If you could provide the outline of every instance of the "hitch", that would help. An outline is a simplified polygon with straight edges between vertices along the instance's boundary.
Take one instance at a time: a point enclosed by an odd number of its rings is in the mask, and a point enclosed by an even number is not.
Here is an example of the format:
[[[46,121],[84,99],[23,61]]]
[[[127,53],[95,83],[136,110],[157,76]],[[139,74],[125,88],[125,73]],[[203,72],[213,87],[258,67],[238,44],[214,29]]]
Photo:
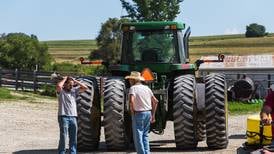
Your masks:
[[[87,61],[84,61],[86,60],[82,57],[79,58],[79,59],[81,63],[81,64],[85,64],[98,65],[103,65],[107,67],[109,64],[109,62],[106,62],[102,60]]]
[[[197,69],[198,71],[199,67],[202,63],[209,62],[223,62],[224,61],[224,57],[226,57],[222,54],[218,54],[218,59],[216,60],[202,60],[200,59],[195,61],[196,67],[197,65]]]

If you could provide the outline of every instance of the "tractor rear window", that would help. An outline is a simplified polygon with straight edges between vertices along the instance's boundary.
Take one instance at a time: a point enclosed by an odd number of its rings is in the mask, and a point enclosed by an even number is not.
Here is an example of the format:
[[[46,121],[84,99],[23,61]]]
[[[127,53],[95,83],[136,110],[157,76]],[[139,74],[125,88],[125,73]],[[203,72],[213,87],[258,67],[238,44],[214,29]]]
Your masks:
[[[128,53],[134,62],[136,63],[140,62],[141,63],[174,63],[176,59],[175,46],[176,43],[175,40],[174,32],[170,30],[165,30],[161,31],[136,31],[132,33],[129,38],[130,43],[128,43]]]

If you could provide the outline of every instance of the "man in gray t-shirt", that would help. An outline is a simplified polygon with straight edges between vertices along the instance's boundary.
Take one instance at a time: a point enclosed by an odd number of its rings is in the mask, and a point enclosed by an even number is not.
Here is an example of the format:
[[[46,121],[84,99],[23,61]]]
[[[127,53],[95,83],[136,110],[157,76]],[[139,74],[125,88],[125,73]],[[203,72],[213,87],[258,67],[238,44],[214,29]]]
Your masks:
[[[61,154],[65,154],[66,150],[65,145],[66,145],[65,141],[66,141],[67,134],[69,134],[69,150],[71,154],[76,154],[77,152],[77,115],[76,98],[79,92],[82,92],[88,89],[87,86],[80,82],[70,77],[64,77],[62,81],[61,81],[57,84],[56,89],[58,97],[58,120],[60,131],[60,136],[58,149],[58,153]],[[80,86],[74,87],[75,84]]]

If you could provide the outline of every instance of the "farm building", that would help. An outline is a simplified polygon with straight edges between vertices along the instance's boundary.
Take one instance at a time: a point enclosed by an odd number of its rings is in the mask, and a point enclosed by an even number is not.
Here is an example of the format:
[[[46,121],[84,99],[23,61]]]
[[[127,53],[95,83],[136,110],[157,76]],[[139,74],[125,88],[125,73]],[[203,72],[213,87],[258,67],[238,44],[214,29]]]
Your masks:
[[[243,80],[247,83],[240,82],[240,87],[238,84],[237,90],[241,89],[246,90],[245,94],[248,90],[251,97],[241,98],[237,98],[240,99],[247,100],[255,97],[258,98],[264,98],[266,95],[269,88],[271,84],[274,84],[274,55],[249,55],[241,56],[229,55],[224,57],[224,62],[218,63],[202,63],[199,69],[199,74],[204,75],[215,72],[222,73],[226,74],[226,77],[228,86],[228,90],[234,87],[235,89],[235,83],[239,83],[238,80]],[[200,58],[204,60],[208,60],[217,59],[217,56],[208,56]],[[249,83],[251,85],[245,85]],[[249,91],[253,89],[253,92]]]

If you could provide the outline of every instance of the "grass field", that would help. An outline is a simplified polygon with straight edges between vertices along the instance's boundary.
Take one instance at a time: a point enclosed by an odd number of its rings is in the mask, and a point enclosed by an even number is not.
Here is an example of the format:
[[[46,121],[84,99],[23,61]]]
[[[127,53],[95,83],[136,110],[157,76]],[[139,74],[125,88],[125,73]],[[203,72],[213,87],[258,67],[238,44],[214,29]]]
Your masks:
[[[197,37],[190,37],[190,55],[191,63],[198,59],[202,56],[211,55],[216,55],[220,53],[226,55],[236,55],[259,54],[274,54],[274,35],[272,32],[269,36],[257,38],[245,38],[244,34],[230,35],[203,36]],[[75,63],[79,63],[79,57],[86,57],[89,55],[90,51],[97,48],[95,40],[63,40],[61,41],[44,41],[44,43],[47,43],[49,47],[49,51],[56,61],[57,62],[62,62],[66,61]]]
[[[259,101],[261,102],[253,103],[237,102],[229,102],[228,107],[229,114],[232,115],[246,114],[251,113],[256,113],[260,112],[263,105],[263,101]]]
[[[15,99],[16,97],[12,95],[11,96],[10,90],[4,88],[0,88],[0,100],[11,99]]]
[[[44,41],[43,43],[49,44],[48,45],[49,49],[49,53],[54,57],[55,61],[59,63],[62,62],[66,62],[79,63],[79,58],[82,57],[88,57],[88,56],[92,50],[97,48],[95,40],[60,40],[56,41]]]
[[[270,33],[270,35],[266,37],[256,38],[245,38],[244,35],[228,35],[200,37],[192,37],[190,40],[190,57],[192,62],[193,62],[197,59],[198,59],[202,56],[212,55],[216,55],[220,53],[226,55],[239,55],[260,54],[274,54],[274,35]]]

